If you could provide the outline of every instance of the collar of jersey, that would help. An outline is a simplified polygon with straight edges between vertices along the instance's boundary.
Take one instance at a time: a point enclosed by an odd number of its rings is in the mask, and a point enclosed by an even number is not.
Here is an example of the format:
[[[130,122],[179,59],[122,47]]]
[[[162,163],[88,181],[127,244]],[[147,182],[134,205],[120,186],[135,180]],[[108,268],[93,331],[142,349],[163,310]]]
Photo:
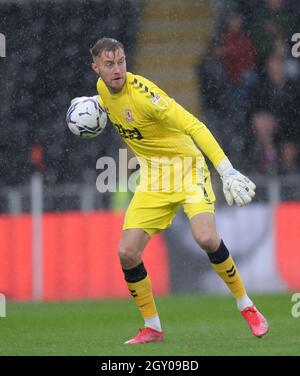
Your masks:
[[[121,91],[116,93],[110,93],[110,94],[112,98],[112,99],[116,99],[120,97],[125,92],[127,84],[127,76],[126,79]]]

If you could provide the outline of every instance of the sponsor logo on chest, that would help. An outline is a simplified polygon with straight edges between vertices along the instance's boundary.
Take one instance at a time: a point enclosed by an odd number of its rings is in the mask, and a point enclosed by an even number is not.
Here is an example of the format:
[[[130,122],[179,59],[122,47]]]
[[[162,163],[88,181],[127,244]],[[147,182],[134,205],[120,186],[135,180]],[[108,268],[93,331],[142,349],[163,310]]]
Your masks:
[[[115,123],[114,124],[114,125],[121,136],[125,139],[135,139],[140,140],[144,138],[138,129],[135,127],[131,129],[127,129],[122,126],[121,124]]]

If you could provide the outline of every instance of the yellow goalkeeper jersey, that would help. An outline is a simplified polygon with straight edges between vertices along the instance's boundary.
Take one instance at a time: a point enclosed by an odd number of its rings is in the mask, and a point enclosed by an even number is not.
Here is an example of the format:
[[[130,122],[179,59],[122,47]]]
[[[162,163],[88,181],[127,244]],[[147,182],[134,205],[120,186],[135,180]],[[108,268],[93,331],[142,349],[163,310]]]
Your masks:
[[[112,123],[136,156],[150,162],[151,158],[159,157],[157,158],[165,157],[170,158],[177,157],[181,158],[188,157],[203,157],[202,152],[206,155],[215,166],[222,160],[226,158],[225,154],[207,127],[152,82],[143,77],[127,72],[126,81],[121,91],[114,94],[110,93],[107,87],[100,77],[97,83],[97,89],[100,96],[100,101],[107,112]]]

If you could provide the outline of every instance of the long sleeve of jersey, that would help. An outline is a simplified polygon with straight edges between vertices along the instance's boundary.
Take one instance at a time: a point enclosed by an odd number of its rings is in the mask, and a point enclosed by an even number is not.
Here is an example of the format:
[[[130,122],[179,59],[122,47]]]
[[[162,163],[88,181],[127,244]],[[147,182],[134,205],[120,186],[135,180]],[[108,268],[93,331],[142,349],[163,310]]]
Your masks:
[[[166,96],[165,96],[157,100],[157,104],[161,100],[158,106],[153,105],[153,100],[151,108],[148,108],[148,116],[153,116],[161,122],[161,126],[167,127],[172,131],[176,130],[190,136],[203,153],[208,157],[215,167],[219,164],[219,162],[227,158],[224,152],[212,134],[206,126],[180,105],[172,99]]]

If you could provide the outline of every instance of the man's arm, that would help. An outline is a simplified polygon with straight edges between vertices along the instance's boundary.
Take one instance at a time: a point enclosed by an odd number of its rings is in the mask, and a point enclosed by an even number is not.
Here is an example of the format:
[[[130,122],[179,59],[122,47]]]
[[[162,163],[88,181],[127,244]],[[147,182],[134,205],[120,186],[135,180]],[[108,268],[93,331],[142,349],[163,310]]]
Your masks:
[[[230,207],[234,202],[239,206],[243,206],[251,202],[253,197],[255,196],[255,184],[249,179],[238,171],[234,169],[231,163],[214,137],[207,127],[201,122],[196,119],[188,125],[189,133],[194,140],[204,153],[211,161],[218,172],[221,178],[223,185],[223,190],[225,198]]]
[[[231,163],[214,137],[207,127],[201,122],[196,119],[193,123],[188,126],[189,133],[196,143],[211,161],[221,177],[223,184],[223,190],[225,198],[230,207],[234,202],[239,206],[243,206],[251,202],[253,197],[255,196],[255,184],[250,179],[243,175],[238,171],[234,169]]]
[[[249,179],[234,168],[217,141],[206,126],[176,102],[168,98],[169,105],[165,110],[160,112],[159,115],[160,119],[169,124],[181,130],[192,137],[194,141],[213,164],[222,179],[223,185],[223,190],[227,203],[231,206],[235,202],[238,206],[242,206],[251,202],[253,197],[255,196],[255,184]]]

